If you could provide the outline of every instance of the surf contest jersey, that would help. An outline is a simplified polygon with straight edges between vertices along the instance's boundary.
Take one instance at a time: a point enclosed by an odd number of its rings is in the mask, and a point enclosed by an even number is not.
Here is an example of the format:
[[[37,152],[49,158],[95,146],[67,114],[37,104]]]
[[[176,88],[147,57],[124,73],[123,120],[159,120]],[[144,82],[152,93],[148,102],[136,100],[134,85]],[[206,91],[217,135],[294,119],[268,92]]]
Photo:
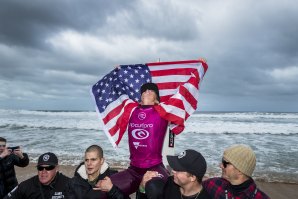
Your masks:
[[[129,121],[128,128],[128,138],[130,154],[131,165],[140,168],[149,168],[158,164],[162,163],[162,149],[165,135],[167,129],[168,121],[160,117],[158,113],[153,106],[138,106],[132,113]]]

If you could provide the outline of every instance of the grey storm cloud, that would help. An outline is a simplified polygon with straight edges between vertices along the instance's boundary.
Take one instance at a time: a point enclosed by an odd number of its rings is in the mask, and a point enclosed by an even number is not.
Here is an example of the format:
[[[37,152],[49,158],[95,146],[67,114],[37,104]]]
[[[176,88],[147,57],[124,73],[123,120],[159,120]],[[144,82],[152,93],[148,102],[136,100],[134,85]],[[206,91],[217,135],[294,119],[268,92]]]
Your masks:
[[[288,0],[280,2],[244,0],[240,4],[237,0],[207,1],[188,0],[184,1],[156,0],[149,1],[111,0],[71,1],[65,0],[43,1],[33,0],[23,1],[12,0],[2,2],[0,8],[0,108],[49,109],[92,109],[89,88],[116,65],[152,62],[158,59],[162,61],[192,59],[203,57],[207,59],[209,67],[201,88],[200,106],[202,110],[237,110],[298,111],[296,102],[298,98],[298,33],[298,2]],[[67,100],[72,100],[67,105]]]
[[[37,1],[39,0],[22,1],[12,0],[1,4],[0,11],[1,42],[9,45],[34,46],[36,47],[45,45],[42,40],[58,31],[65,29],[73,29],[81,31],[91,31],[96,28],[105,24],[110,13],[114,13],[129,6],[134,2],[125,0],[120,3],[116,1],[110,1],[107,3],[103,0],[92,0],[87,2],[77,1],[61,1],[57,0],[49,1]]]

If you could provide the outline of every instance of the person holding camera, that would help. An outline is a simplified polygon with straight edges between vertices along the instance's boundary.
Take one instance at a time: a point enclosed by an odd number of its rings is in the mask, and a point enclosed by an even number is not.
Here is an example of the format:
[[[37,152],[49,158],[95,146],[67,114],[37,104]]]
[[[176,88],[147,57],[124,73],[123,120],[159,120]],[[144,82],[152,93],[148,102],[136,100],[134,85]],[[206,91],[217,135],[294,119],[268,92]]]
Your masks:
[[[15,172],[14,165],[21,167],[26,167],[29,163],[29,159],[27,154],[22,152],[21,147],[7,147],[6,145],[7,141],[4,137],[0,137],[0,198],[2,198],[8,193],[15,187],[19,184],[18,183]]]

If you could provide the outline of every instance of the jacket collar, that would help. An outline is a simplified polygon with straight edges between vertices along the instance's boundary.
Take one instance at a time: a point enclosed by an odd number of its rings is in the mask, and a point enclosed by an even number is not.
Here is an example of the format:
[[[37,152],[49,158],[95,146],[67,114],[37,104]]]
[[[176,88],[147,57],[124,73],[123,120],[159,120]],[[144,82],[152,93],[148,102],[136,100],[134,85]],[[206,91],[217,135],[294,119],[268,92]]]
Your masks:
[[[77,167],[76,173],[84,179],[88,179],[88,176],[86,172],[86,168],[84,164],[85,163],[81,163],[78,168]],[[102,174],[108,170],[109,166],[105,160],[103,164],[101,167],[100,174]]]

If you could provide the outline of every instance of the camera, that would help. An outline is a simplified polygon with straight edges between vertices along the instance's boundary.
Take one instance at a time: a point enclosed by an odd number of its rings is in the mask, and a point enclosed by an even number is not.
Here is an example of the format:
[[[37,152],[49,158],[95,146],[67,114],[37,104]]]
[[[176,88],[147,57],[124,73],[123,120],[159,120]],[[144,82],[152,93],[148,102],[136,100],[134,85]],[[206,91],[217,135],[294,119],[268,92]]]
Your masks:
[[[16,146],[12,147],[6,147],[12,151],[16,150],[14,149],[19,149],[21,147],[19,146]]]

